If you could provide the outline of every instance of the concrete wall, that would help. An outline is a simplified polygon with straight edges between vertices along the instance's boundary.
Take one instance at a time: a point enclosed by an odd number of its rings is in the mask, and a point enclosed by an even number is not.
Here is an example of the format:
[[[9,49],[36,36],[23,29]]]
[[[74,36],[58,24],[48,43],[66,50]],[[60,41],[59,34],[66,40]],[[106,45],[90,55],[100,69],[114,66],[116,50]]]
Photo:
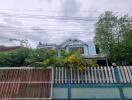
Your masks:
[[[114,87],[116,88],[71,88],[71,98],[74,99],[97,99],[101,98],[99,99],[103,98],[106,99],[104,98],[109,99],[114,98],[118,99],[122,98],[120,96],[120,92],[118,88]],[[68,99],[68,88],[53,88],[53,99]],[[130,93],[129,95],[131,97],[132,97]]]

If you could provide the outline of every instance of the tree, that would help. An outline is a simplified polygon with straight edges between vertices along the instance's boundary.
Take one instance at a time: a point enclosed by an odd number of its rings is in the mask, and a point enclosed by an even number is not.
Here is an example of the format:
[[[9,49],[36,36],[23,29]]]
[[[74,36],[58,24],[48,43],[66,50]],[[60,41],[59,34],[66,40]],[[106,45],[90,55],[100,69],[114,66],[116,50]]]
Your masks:
[[[102,54],[103,54],[109,58],[111,62],[115,61],[119,63],[118,64],[128,63],[129,61],[130,65],[132,63],[131,58],[132,60],[132,52],[131,54],[132,48],[132,28],[131,23],[132,25],[132,18],[127,15],[121,16],[123,17],[115,16],[111,13],[113,12],[106,11],[108,12],[106,12],[100,16],[99,20],[96,25],[96,29],[95,40],[96,44],[100,49]]]
[[[117,17],[113,15],[113,13],[108,11],[106,12],[104,13],[106,14],[102,14],[99,18],[99,20],[96,25],[96,34],[95,38],[96,46],[97,44],[100,48],[100,51],[103,55],[108,56],[109,56],[113,47],[114,38],[113,35],[113,29],[115,28]]]

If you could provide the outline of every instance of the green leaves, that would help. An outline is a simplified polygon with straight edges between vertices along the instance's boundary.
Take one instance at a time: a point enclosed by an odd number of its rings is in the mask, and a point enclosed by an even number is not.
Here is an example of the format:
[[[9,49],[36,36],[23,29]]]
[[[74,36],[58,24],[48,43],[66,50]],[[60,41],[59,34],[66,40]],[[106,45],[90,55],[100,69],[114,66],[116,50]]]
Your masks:
[[[43,67],[47,67],[52,65],[53,63],[54,57],[58,56],[57,55],[57,51],[53,49],[37,49],[35,50],[31,50],[33,51],[29,53],[27,58],[25,60],[26,64],[29,66]]]
[[[96,44],[100,49],[100,53],[103,55],[107,56],[111,61],[122,62],[124,60],[130,62],[128,63],[132,63],[130,60],[132,57],[131,51],[132,51],[131,45],[132,41],[132,26],[131,28],[132,19],[127,15],[121,16],[123,17],[116,16],[111,12],[108,11],[101,15],[96,25],[96,29],[95,40]]]
[[[79,67],[79,68],[81,67],[82,69],[87,66],[96,66],[96,62],[83,59],[83,58],[80,53],[81,52],[68,52],[64,50],[61,53],[61,57],[58,57],[58,54],[56,50],[52,49],[30,49],[22,48],[20,49],[8,52],[0,52],[0,66],[8,66],[8,67],[12,66],[16,67],[20,66],[24,66],[39,67],[43,67],[45,68],[50,66],[57,67],[65,67],[67,68],[72,67],[76,68],[74,67]]]
[[[96,25],[96,32],[95,41],[97,45],[99,45],[101,53],[103,53],[105,55],[109,56],[109,53],[111,52],[109,52],[112,48],[112,44],[114,40],[114,38],[112,34],[112,29],[115,27],[116,23],[115,25],[117,18],[117,17],[113,15],[113,13],[108,11],[106,12],[104,13],[106,14],[102,14],[99,19],[99,20]]]
[[[17,49],[12,51],[2,52],[0,52],[0,66],[10,66],[8,67],[13,66],[11,67],[16,66],[25,66],[26,64],[25,63],[25,59],[28,55],[29,51],[29,49],[23,48],[19,48],[21,49]]]

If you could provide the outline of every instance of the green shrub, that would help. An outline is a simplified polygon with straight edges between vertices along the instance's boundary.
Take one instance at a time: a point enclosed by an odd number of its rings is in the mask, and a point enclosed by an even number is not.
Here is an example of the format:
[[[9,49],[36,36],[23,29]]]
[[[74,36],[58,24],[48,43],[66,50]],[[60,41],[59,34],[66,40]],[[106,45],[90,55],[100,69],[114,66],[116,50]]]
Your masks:
[[[81,70],[86,68],[84,67],[91,66],[96,66],[96,62],[92,60],[88,60],[84,59],[83,58],[79,51],[75,52],[68,52],[63,50],[60,57],[58,57],[58,54],[56,50],[54,49],[33,49],[21,48],[19,49],[7,52],[0,52],[0,66],[10,66],[14,67],[23,66],[40,67],[44,67],[44,68],[49,66],[58,67],[63,67],[68,68],[72,67],[73,68],[77,68],[77,67]]]

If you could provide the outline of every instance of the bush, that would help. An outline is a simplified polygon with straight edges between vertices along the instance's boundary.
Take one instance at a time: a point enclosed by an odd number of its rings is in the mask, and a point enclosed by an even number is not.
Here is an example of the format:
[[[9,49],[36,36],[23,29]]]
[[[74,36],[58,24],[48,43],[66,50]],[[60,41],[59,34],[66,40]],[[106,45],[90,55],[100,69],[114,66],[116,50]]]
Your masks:
[[[2,67],[6,66],[6,67],[10,66],[8,67],[13,67],[18,66],[16,67],[22,66],[26,66],[25,60],[27,57],[30,50],[26,48],[19,48],[21,49],[17,49],[12,51],[0,52],[0,66]]]
[[[20,48],[22,49],[13,50],[15,51],[4,52],[0,52],[0,66],[7,66],[11,67],[9,66],[15,67],[22,66],[41,67],[45,67],[43,68],[50,66],[56,67],[75,68],[80,68],[78,69],[83,70],[88,66],[97,66],[96,62],[92,60],[88,60],[84,59],[83,58],[79,51],[77,52],[68,52],[63,50],[61,53],[61,57],[58,57],[58,54],[56,50],[54,49],[34,49]]]
[[[35,49],[37,50],[32,50],[32,53],[31,51],[25,61],[28,66],[43,67],[51,66],[53,64],[53,60],[56,56],[57,58],[57,51],[53,49],[48,50],[50,49]]]
[[[56,67],[59,67],[72,68],[70,67],[74,68],[78,68],[82,71],[86,69],[86,67],[97,66],[96,61],[88,59],[84,59],[80,53],[81,52],[69,52],[69,53],[65,51],[65,53],[63,50],[64,55],[63,53],[62,56],[60,58],[56,58],[54,64]]]

